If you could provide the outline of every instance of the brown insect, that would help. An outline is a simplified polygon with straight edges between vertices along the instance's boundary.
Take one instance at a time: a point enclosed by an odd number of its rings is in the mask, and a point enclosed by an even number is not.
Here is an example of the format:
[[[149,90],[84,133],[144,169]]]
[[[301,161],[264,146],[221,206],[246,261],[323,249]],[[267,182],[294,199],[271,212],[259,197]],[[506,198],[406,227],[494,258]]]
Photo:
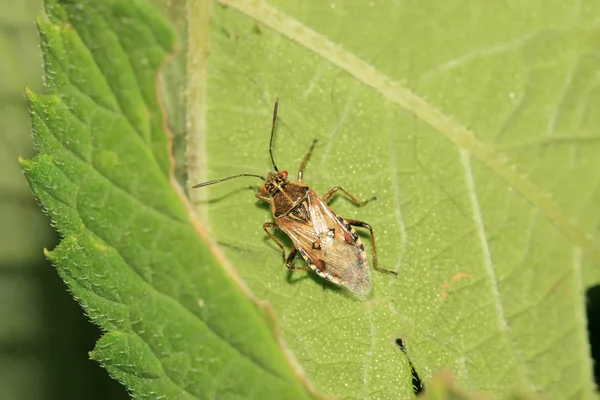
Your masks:
[[[357,206],[362,206],[377,198],[360,201],[340,186],[335,186],[321,198],[310,187],[303,183],[303,173],[317,141],[313,141],[312,145],[300,164],[297,182],[287,180],[288,172],[284,170],[279,171],[274,161],[272,147],[274,132],[277,118],[278,102],[277,98],[274,108],[269,150],[274,171],[269,173],[267,178],[254,174],[242,174],[198,184],[193,188],[202,187],[244,176],[257,177],[266,182],[255,196],[271,205],[275,222],[268,222],[263,225],[263,229],[282,251],[283,258],[288,269],[308,270],[308,267],[296,267],[292,264],[299,251],[309,267],[320,276],[361,296],[367,295],[371,291],[372,285],[371,275],[364,247],[353,226],[369,229],[373,253],[373,265],[377,270],[397,275],[397,273],[378,266],[375,240],[372,227],[364,222],[340,217],[325,204],[340,190]],[[295,246],[286,259],[284,246],[267,228],[280,229],[289,236]]]

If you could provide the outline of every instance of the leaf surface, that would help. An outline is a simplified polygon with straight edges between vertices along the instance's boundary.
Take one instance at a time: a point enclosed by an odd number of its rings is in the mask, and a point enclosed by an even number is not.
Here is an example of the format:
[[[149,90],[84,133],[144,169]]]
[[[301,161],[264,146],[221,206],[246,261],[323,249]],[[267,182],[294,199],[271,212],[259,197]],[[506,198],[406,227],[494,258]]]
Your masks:
[[[233,181],[190,193],[199,213],[256,297],[269,299],[283,330],[283,337],[317,387],[342,398],[409,398],[412,394],[410,364],[395,343],[400,337],[420,378],[427,383],[437,371],[449,367],[459,385],[501,396],[515,390],[563,399],[591,398],[594,391],[584,309],[584,289],[598,282],[600,209],[598,113],[592,111],[599,98],[598,24],[600,9],[597,3],[531,2],[512,8],[502,4],[452,2],[299,2],[234,0],[197,10],[189,19],[198,23],[190,28],[192,71],[203,70],[207,80],[188,81],[188,89],[194,94],[187,111],[202,110],[203,116],[191,119],[190,184],[245,172],[264,174],[271,168],[267,151],[273,101],[279,96],[280,108],[274,151],[278,166],[294,175],[313,138],[320,140],[303,177],[320,194],[339,184],[362,200],[376,194],[379,200],[360,209],[339,198],[331,206],[344,217],[366,221],[374,227],[381,266],[399,271],[398,279],[374,272],[374,295],[363,302],[323,282],[312,273],[286,271],[277,247],[266,236],[260,226],[272,217],[245,187],[261,181]],[[193,32],[211,33],[194,43]],[[200,23],[211,19],[210,30]]]

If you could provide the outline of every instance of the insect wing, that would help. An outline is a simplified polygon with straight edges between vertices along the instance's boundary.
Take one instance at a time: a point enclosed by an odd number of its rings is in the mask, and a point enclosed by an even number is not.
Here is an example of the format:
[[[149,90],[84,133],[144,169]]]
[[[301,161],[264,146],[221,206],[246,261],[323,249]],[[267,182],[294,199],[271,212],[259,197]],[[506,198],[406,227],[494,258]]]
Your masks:
[[[369,293],[371,289],[371,274],[364,248],[357,234],[343,219],[338,217],[312,190],[308,196],[307,201],[298,206],[307,208],[307,212],[310,217],[306,223],[300,222],[288,216],[278,219],[278,223],[299,250],[309,266],[320,276],[338,285],[345,287],[354,293],[363,296]]]
[[[318,242],[319,238],[317,237],[311,223],[297,222],[291,218],[285,216],[277,219],[277,222],[279,226],[290,238],[310,267],[315,270],[321,275],[319,271],[325,268],[323,263],[321,250],[313,248],[313,243]]]
[[[359,295],[367,295],[371,290],[371,274],[363,244],[355,231],[346,221],[339,217],[328,207],[326,203],[313,192],[309,200],[311,204],[311,216],[315,229],[321,236],[321,249],[325,263],[326,273],[333,277],[332,281]]]

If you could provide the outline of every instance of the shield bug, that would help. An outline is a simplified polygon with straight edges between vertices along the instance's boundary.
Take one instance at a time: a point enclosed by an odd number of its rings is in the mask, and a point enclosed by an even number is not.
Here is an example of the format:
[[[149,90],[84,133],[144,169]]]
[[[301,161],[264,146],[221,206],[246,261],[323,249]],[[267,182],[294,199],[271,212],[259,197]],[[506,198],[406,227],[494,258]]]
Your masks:
[[[348,289],[353,293],[362,296],[367,295],[371,290],[372,285],[371,274],[363,244],[353,227],[365,228],[369,230],[373,252],[373,264],[375,269],[387,273],[396,274],[396,272],[382,268],[378,266],[375,240],[372,227],[367,223],[361,221],[341,218],[326,204],[338,191],[343,193],[357,206],[362,206],[377,198],[362,201],[358,200],[341,186],[335,186],[321,198],[310,187],[303,183],[303,173],[317,141],[314,141],[300,164],[297,181],[290,181],[286,170],[279,170],[274,161],[272,146],[277,117],[278,103],[277,98],[274,107],[269,149],[270,157],[274,171],[269,173],[266,178],[260,175],[245,173],[197,184],[194,188],[203,187],[236,178],[248,176],[262,179],[265,183],[256,194],[257,198],[270,204],[275,222],[265,222],[263,229],[282,251],[283,259],[288,269],[305,270],[311,269],[323,278]],[[268,229],[281,229],[293,242],[294,247],[286,258],[284,246]],[[294,267],[293,262],[299,251],[309,267]]]

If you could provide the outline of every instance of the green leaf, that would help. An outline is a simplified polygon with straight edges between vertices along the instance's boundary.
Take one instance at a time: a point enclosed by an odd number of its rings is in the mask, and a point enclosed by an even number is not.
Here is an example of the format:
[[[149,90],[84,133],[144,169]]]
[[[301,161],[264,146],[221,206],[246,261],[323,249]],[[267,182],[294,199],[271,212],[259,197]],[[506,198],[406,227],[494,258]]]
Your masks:
[[[63,237],[59,246],[47,255],[92,320],[107,332],[91,354],[139,398],[311,398],[302,379],[286,355],[270,316],[251,301],[247,291],[220,254],[207,239],[173,180],[168,138],[155,84],[159,68],[175,47],[176,39],[170,27],[143,1],[49,1],[45,8],[51,23],[39,23],[48,93],[40,96],[28,91],[37,156],[21,162],[32,189]]]
[[[374,227],[381,266],[400,272],[397,279],[374,271],[374,295],[363,302],[328,284],[312,273],[286,271],[278,248],[265,235],[260,225],[273,218],[245,187],[261,181],[239,180],[189,192],[199,214],[254,294],[272,303],[285,340],[316,387],[342,398],[409,398],[412,394],[410,364],[394,342],[401,337],[416,371],[425,383],[440,369],[450,368],[459,385],[502,396],[514,390],[563,398],[591,398],[594,389],[584,304],[585,287],[599,282],[600,214],[598,113],[593,111],[600,98],[598,46],[600,3],[524,3],[515,8],[487,2],[474,3],[269,1],[229,0],[225,6],[201,4],[191,10],[189,61],[190,185],[243,172],[263,174],[271,169],[267,150],[273,102],[279,95],[280,107],[274,154],[279,167],[294,172],[314,138],[320,141],[303,177],[320,194],[339,184],[362,200],[376,194],[379,200],[359,209],[340,198],[331,205],[340,215],[369,222]]]

